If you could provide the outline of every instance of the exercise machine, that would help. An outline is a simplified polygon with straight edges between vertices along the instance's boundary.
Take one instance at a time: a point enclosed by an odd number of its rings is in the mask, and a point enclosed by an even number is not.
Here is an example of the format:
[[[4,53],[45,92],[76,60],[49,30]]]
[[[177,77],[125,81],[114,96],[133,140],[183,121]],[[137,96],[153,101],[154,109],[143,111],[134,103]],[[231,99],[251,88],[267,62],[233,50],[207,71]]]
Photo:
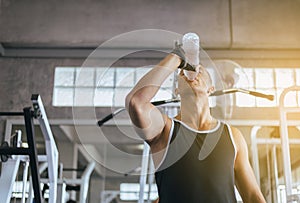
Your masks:
[[[29,164],[31,172],[31,179],[32,183],[35,202],[39,203],[42,202],[42,196],[40,182],[40,178],[38,162],[43,160],[48,163],[49,187],[50,187],[49,194],[49,203],[56,203],[57,188],[58,170],[58,152],[52,133],[42,101],[40,95],[34,93],[31,98],[32,103],[33,107],[27,107],[23,109],[23,112],[0,112],[0,116],[23,116],[25,125],[28,147],[22,147],[18,145],[13,146],[5,145],[0,147],[0,154],[2,158],[2,161],[8,161],[10,155],[23,155],[19,157],[14,157],[11,161],[7,163],[2,163],[2,166],[1,177],[10,176],[10,185],[13,185],[16,176],[16,172],[19,166],[19,162],[22,156],[29,157]],[[41,157],[39,158],[37,153],[35,137],[34,123],[33,119],[37,119],[45,140],[46,152],[46,160]],[[7,188],[7,184],[8,178],[4,182],[4,177],[0,181],[0,190],[3,191]],[[6,202],[10,201],[11,193],[6,196]],[[8,164],[14,161],[14,165],[9,168]],[[15,174],[11,174],[12,171]],[[27,175],[25,170],[26,173],[22,175]]]

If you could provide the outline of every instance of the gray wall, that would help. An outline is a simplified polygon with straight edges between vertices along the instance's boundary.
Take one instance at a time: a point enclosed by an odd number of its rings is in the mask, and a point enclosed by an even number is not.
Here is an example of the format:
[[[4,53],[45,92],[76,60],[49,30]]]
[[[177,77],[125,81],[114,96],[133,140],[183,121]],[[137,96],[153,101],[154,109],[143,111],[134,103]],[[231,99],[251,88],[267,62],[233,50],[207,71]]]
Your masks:
[[[93,0],[80,1],[80,0],[49,1],[29,0],[25,1],[11,0],[1,0],[0,5],[0,42],[19,43],[39,43],[55,45],[67,44],[72,45],[97,45],[119,34],[139,29],[161,29],[168,30],[182,34],[189,31],[197,32],[200,36],[204,47],[227,48],[300,48],[300,28],[298,24],[300,17],[300,0],[250,0],[211,0],[191,1],[171,0],[163,1],[155,0],[151,1],[129,0],[124,1],[110,0],[103,0],[99,1]]]

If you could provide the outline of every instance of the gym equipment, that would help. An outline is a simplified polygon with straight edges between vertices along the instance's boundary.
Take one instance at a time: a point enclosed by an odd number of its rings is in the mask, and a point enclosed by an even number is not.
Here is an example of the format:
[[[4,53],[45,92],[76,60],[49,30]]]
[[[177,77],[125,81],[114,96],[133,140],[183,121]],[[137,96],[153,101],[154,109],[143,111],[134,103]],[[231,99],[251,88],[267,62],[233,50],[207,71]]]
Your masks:
[[[82,174],[81,177],[76,179],[64,178],[61,175],[57,181],[59,189],[60,188],[57,192],[61,194],[56,196],[60,197],[59,198],[58,203],[64,203],[65,198],[66,194],[66,191],[79,191],[79,203],[84,203],[87,201],[87,197],[89,184],[90,177],[95,167],[95,162],[92,161],[87,165]],[[46,184],[49,183],[49,179],[41,179],[41,182]],[[73,170],[77,171],[79,169],[72,169],[67,171],[73,171]],[[64,170],[61,164],[60,170]]]
[[[293,186],[292,181],[290,153],[290,144],[300,145],[300,139],[293,138],[289,140],[288,133],[288,126],[299,126],[300,122],[298,121],[287,120],[287,113],[296,113],[300,112],[300,108],[285,107],[284,102],[285,97],[289,92],[294,91],[300,91],[300,86],[293,86],[285,89],[282,93],[280,97],[280,121],[262,121],[256,124],[254,122],[251,132],[251,149],[253,169],[258,183],[260,185],[259,161],[258,156],[258,145],[269,145],[273,146],[271,155],[272,159],[274,178],[275,182],[275,186],[278,187],[278,178],[277,160],[276,149],[277,146],[281,146],[282,151],[284,175],[285,183],[286,202],[294,202],[292,201],[300,202],[300,195],[292,193]],[[279,126],[280,130],[280,138],[258,138],[256,137],[258,130],[263,126]],[[278,188],[277,189],[274,199],[279,199],[280,194]]]
[[[216,91],[211,94],[210,96],[218,96],[226,94],[230,94],[239,92],[242,93],[252,95],[252,96],[264,98],[270,100],[274,100],[274,95],[265,94],[260,92],[247,90],[239,88],[230,88],[232,89],[218,90]],[[120,113],[125,110],[125,108],[121,108],[108,115],[102,119],[97,122],[97,125],[100,127],[105,123]],[[176,103],[180,102],[180,99],[176,98],[178,99],[173,99],[157,101],[151,103],[155,106],[158,106],[171,103]]]
[[[300,194],[293,194],[292,191],[292,179],[291,168],[290,153],[289,142],[288,131],[287,114],[290,113],[300,112],[300,109],[298,108],[285,107],[285,102],[284,104],[285,97],[288,93],[292,91],[296,91],[296,92],[300,91],[300,87],[298,86],[292,86],[288,88],[287,88],[281,93],[280,98],[280,128],[281,142],[282,152],[284,167],[284,175],[286,192],[287,202],[291,202],[295,201],[300,202]]]
[[[2,165],[2,169],[0,177],[0,195],[2,200],[3,198],[5,203],[9,203],[10,201],[14,183],[14,182],[10,180],[15,180],[16,178],[20,162],[20,156],[16,156],[14,155],[9,158],[9,156],[5,154],[2,154],[1,157]],[[20,147],[21,136],[21,132],[19,129],[17,132],[16,130],[15,138],[16,136],[18,145],[13,145],[13,147]],[[8,148],[10,145],[6,142],[5,141],[6,144],[1,146],[1,148]],[[1,187],[4,186],[6,187]]]
[[[12,147],[6,146],[0,147],[0,154],[3,158],[8,155],[24,155],[29,156],[29,164],[31,171],[32,178],[31,179],[33,187],[35,202],[39,203],[42,202],[42,197],[40,185],[40,176],[38,170],[38,164],[39,158],[38,158],[35,140],[35,136],[33,118],[37,119],[40,125],[43,135],[45,139],[46,151],[46,160],[48,164],[48,171],[50,187],[50,195],[49,202],[54,203],[56,202],[57,179],[58,159],[58,153],[57,149],[50,127],[44,107],[41,98],[38,94],[33,94],[31,99],[33,106],[33,111],[31,107],[27,107],[23,109],[23,112],[1,112],[0,116],[24,116],[27,140],[28,144],[28,148],[20,147]],[[7,187],[6,182],[0,181],[0,190]],[[18,164],[14,164],[14,170],[18,170]],[[11,185],[15,180],[12,175],[11,177]],[[1,176],[7,175],[2,172]],[[10,201],[7,198],[6,201]],[[20,159],[21,157],[16,158]]]
[[[24,112],[0,112],[0,116],[24,116],[26,132],[28,144],[28,148],[21,147],[21,131],[17,131],[12,142],[12,146],[10,146],[8,139],[0,148],[0,153],[2,164],[2,168],[0,176],[0,197],[5,200],[5,203],[9,203],[10,202],[17,173],[20,163],[24,162],[22,195],[21,202],[25,203],[27,188],[27,182],[28,166],[30,166],[31,171],[31,175],[27,199],[26,202],[31,203],[34,201],[38,203],[43,201],[43,197],[40,183],[44,183],[44,189],[49,190],[49,203],[64,203],[66,199],[66,192],[67,188],[76,189],[80,192],[79,197],[80,198],[79,202],[82,203],[86,202],[87,198],[90,176],[95,166],[95,162],[90,162],[82,174],[81,178],[75,179],[64,179],[61,174],[58,178],[58,152],[42,101],[40,95],[32,95],[31,99],[33,106],[33,111],[30,107],[24,108]],[[45,141],[46,155],[37,155],[34,132],[34,124],[33,119],[37,119]],[[48,179],[41,179],[40,174],[47,169]],[[39,167],[37,163],[43,163],[39,165]]]
[[[230,88],[232,89],[218,90],[214,92],[213,92],[211,96],[217,96],[227,94],[236,93],[238,92],[247,94],[257,97],[259,97],[267,99],[271,101],[274,100],[274,95],[272,95],[261,93],[256,91],[252,91],[240,88]]]

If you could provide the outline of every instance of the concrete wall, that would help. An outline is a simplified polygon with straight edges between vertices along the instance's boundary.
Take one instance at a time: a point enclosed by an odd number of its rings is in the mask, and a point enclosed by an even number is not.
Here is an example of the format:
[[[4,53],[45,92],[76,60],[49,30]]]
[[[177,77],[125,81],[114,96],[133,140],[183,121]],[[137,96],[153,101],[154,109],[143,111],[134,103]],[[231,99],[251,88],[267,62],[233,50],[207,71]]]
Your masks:
[[[203,0],[199,1],[193,0],[188,1],[174,0],[161,1],[157,0],[150,1],[130,0],[123,1],[111,0],[103,0],[99,1],[93,0],[79,1],[81,0],[48,1],[30,0],[26,1],[10,0],[0,0],[0,42],[19,43],[38,43],[56,45],[66,44],[71,45],[97,45],[117,35],[139,29],[161,29],[168,30],[182,34],[189,31],[197,32],[201,37],[203,47],[228,48],[300,48],[300,28],[298,24],[300,17],[300,0],[294,0],[250,0]]]

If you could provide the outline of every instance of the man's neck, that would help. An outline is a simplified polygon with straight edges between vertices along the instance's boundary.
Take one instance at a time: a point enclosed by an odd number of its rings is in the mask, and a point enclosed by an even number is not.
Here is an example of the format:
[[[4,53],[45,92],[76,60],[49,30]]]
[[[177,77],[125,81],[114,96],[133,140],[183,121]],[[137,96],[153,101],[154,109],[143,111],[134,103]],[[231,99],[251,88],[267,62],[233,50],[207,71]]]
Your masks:
[[[187,99],[183,99],[182,101],[181,99],[181,108],[180,113],[176,118],[180,120],[186,124],[190,127],[197,130],[208,130],[213,129],[217,124],[217,120],[212,117],[210,113],[210,109],[208,104],[208,100],[200,99],[197,100],[199,101],[192,101]],[[194,100],[197,98],[193,98]]]

